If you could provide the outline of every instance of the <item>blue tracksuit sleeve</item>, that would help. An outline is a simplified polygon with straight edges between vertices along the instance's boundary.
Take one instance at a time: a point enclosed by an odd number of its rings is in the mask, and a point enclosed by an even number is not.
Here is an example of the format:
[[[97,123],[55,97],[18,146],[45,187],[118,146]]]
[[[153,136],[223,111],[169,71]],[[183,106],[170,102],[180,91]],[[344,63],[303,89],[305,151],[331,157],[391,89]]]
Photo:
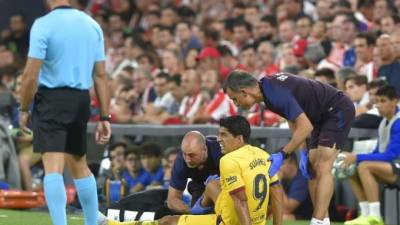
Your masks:
[[[390,162],[400,157],[400,120],[397,120],[393,125],[391,129],[390,136],[390,140],[385,151],[386,152],[380,153],[362,154],[358,154],[357,157],[357,164],[358,164],[363,161],[379,161]]]

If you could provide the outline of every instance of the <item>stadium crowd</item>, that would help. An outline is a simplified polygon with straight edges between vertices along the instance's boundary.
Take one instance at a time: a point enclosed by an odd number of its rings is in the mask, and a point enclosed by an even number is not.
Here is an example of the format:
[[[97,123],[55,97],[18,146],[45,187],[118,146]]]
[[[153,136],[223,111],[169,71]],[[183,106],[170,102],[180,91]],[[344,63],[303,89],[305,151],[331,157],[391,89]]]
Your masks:
[[[387,83],[400,92],[400,0],[394,0],[241,0],[173,0],[74,0],[73,5],[91,15],[101,26],[104,33],[106,49],[106,66],[112,98],[110,109],[113,123],[143,124],[193,124],[216,123],[223,117],[240,114],[245,116],[252,126],[288,127],[283,119],[259,105],[245,112],[235,106],[222,89],[223,82],[230,72],[236,69],[244,70],[259,78],[285,72],[327,83],[345,92],[354,103],[357,112],[354,127],[378,129],[381,118],[376,107],[376,91]],[[131,193],[155,186],[167,186],[176,149],[162,151],[159,146],[144,144],[139,149],[129,147],[124,143],[116,143],[109,147],[110,168],[99,172],[98,185],[101,190],[109,180],[125,180],[127,187],[126,192]],[[0,122],[10,128],[18,128],[18,103],[22,71],[26,58],[29,45],[29,29],[22,13],[10,17],[9,28],[0,31]],[[10,167],[0,171],[0,182],[8,176],[15,178],[9,171],[19,167],[23,183],[13,182],[11,186],[28,190],[34,188],[30,167],[40,161],[40,155],[32,154],[32,135],[23,134],[14,129],[13,135],[18,155],[8,153],[7,150],[0,150],[0,164]],[[92,91],[91,112],[91,121],[97,121],[99,117],[98,101]],[[16,163],[2,163],[9,160]],[[288,174],[292,178],[298,174]]]

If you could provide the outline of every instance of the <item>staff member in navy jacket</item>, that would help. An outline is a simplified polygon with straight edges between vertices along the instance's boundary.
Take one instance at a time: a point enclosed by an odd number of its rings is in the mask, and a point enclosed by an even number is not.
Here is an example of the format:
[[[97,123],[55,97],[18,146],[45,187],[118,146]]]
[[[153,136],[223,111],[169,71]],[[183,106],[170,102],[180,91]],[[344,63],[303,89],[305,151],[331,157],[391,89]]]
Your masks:
[[[221,149],[216,137],[204,137],[204,135],[197,131],[190,131],[184,137],[181,146],[182,151],[179,152],[173,167],[170,184],[168,191],[168,198],[167,202],[170,209],[178,213],[193,213],[197,214],[202,213],[203,209],[196,208],[196,213],[182,201],[183,193],[185,189],[189,178],[192,180],[188,185],[188,189],[192,196],[191,206],[193,206],[203,193],[205,188],[204,182],[206,181],[209,176],[219,174],[219,160],[222,156]]]

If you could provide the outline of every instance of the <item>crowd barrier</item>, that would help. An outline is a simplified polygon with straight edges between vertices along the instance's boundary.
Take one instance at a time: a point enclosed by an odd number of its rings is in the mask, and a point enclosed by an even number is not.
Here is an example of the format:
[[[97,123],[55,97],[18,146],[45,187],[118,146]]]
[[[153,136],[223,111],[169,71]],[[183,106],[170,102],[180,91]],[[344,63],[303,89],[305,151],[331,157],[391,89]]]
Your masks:
[[[189,131],[196,130],[206,135],[216,135],[218,132],[218,125],[210,125],[206,124],[202,125],[163,125],[141,124],[112,124],[112,131],[113,135],[143,136],[165,137],[176,136],[182,136]],[[252,131],[251,136],[253,138],[290,138],[291,134],[290,130],[285,128],[269,127],[252,127]],[[370,129],[366,129],[352,128],[350,133],[349,138],[357,140],[360,139],[377,138],[377,130]],[[91,122],[88,126],[88,133],[94,133],[95,129],[95,124]]]

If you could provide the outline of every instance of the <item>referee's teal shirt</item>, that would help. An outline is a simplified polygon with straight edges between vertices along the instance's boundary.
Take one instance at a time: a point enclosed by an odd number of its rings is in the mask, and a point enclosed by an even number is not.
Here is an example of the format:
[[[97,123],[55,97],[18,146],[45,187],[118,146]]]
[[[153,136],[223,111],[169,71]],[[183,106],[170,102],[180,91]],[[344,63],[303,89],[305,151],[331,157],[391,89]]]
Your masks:
[[[104,40],[103,33],[98,23],[85,13],[67,6],[63,6],[54,9],[46,15],[35,20],[30,32],[30,43],[28,57],[43,60],[43,64],[39,76],[39,87],[57,88],[58,87],[68,87],[83,90],[90,89],[93,83],[92,76],[95,62],[101,61],[105,60]]]

